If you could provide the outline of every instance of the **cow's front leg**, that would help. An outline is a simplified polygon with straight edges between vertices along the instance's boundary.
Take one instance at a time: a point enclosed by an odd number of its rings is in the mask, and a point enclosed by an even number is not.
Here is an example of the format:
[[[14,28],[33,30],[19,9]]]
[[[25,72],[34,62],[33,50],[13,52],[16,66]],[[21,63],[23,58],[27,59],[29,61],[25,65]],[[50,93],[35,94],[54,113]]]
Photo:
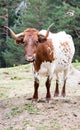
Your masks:
[[[38,99],[38,93],[39,81],[37,78],[35,78],[34,83],[34,92],[33,96],[32,101],[37,101]]]
[[[46,96],[46,102],[50,102],[49,101],[51,98],[50,90],[51,82],[51,78],[50,80],[48,76],[46,83],[46,87],[47,91]]]

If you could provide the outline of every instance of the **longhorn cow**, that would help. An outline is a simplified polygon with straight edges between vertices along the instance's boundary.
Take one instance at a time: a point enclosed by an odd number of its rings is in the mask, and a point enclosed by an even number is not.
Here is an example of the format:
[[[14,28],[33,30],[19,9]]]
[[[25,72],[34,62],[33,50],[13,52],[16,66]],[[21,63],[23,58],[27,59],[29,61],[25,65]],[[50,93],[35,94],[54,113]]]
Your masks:
[[[12,36],[15,40],[17,45],[18,44],[23,44],[24,46],[25,54],[25,58],[28,62],[32,62],[33,64],[34,82],[34,93],[32,99],[33,101],[37,101],[38,99],[38,94],[39,80],[40,75],[48,76],[45,84],[46,86],[47,91],[46,96],[46,100],[48,103],[51,98],[50,88],[52,79],[54,74],[56,74],[56,86],[54,94],[54,96],[58,96],[59,94],[59,73],[62,72],[63,72],[63,81],[64,81],[62,90],[61,95],[64,97],[66,95],[66,91],[65,91],[67,76],[69,71],[68,71],[72,61],[74,55],[75,49],[73,41],[71,36],[65,32],[64,31],[62,32],[55,33],[55,34],[50,32],[48,27],[48,30],[44,30],[38,31],[37,29],[33,28],[27,28],[25,31],[18,34],[15,34],[11,29],[7,27],[9,29]]]

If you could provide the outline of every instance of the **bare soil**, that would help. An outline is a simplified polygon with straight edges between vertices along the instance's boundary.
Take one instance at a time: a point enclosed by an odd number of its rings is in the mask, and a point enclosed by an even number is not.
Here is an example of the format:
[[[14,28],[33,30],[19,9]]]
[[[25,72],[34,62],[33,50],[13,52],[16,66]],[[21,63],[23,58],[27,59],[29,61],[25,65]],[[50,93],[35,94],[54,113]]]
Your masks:
[[[68,77],[66,91],[67,94],[65,98],[64,98],[60,96],[56,98],[53,97],[55,86],[55,80],[52,81],[51,92],[52,97],[50,103],[45,103],[46,88],[44,86],[44,79],[41,80],[42,83],[40,84],[39,93],[39,101],[36,103],[34,103],[30,100],[33,94],[33,85],[32,72],[30,71],[25,71],[25,69],[19,70],[14,73],[13,74],[14,70],[11,72],[10,70],[1,72],[1,77],[2,75],[0,86],[0,91],[2,91],[1,86],[2,85],[6,90],[4,93],[4,97],[1,97],[0,102],[0,130],[80,130],[80,71],[72,67],[70,71],[70,73]],[[63,83],[60,83],[60,92],[62,87],[61,84]],[[5,88],[8,87],[9,87],[9,90]],[[24,77],[24,79],[20,79],[23,77]],[[25,77],[29,78],[27,79],[27,81]],[[23,71],[23,76],[22,74]],[[14,85],[16,84],[17,86]],[[19,76],[18,74],[19,72]],[[55,75],[54,78],[55,79]],[[4,81],[4,85],[3,83]],[[13,84],[13,88],[12,86]]]

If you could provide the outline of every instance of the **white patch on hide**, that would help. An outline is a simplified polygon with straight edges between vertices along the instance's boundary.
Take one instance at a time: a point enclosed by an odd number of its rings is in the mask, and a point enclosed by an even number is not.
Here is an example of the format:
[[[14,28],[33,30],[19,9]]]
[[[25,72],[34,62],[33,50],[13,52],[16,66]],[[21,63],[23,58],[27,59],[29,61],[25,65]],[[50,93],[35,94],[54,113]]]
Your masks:
[[[47,62],[45,61],[44,63],[43,61],[38,72],[34,72],[34,76],[34,77],[39,79],[39,76],[50,76],[51,80],[52,78],[54,73],[55,65],[53,61],[53,63]],[[34,71],[34,69],[32,70]]]

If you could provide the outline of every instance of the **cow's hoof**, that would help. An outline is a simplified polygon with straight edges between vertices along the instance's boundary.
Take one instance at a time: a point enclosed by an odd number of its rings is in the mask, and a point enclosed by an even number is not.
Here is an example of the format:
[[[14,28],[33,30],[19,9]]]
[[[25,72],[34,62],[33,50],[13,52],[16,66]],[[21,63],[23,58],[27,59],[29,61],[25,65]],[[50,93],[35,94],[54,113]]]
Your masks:
[[[58,97],[59,95],[59,93],[54,93],[54,97]]]
[[[64,97],[67,95],[65,93],[61,93],[61,96]]]
[[[51,102],[50,98],[49,98],[45,100],[45,104],[46,103],[50,104]]]
[[[32,102],[33,103],[37,103],[38,101],[38,99],[34,99],[33,97]]]

